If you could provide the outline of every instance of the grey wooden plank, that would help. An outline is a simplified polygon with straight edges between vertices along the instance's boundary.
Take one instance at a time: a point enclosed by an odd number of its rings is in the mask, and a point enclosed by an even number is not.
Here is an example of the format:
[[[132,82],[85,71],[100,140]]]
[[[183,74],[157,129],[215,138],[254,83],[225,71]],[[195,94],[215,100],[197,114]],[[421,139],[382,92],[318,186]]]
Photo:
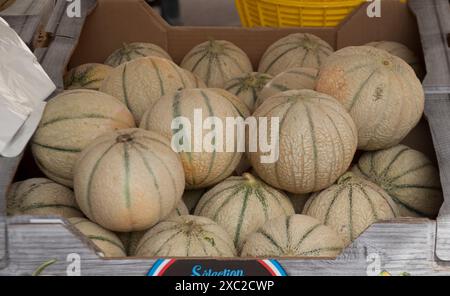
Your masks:
[[[70,59],[72,53],[77,43],[76,39],[57,36],[53,40],[48,48],[41,57],[41,64],[44,69],[49,76],[55,84],[57,88],[64,88],[63,78],[64,72],[67,65]]]
[[[49,46],[46,50],[41,50],[38,52],[41,63],[44,68],[57,87],[59,89],[63,89],[63,75],[67,65],[76,46],[87,16],[91,13],[96,6],[97,2],[96,0],[85,0],[81,1],[81,17],[69,17],[66,12],[69,2],[62,0],[58,0],[56,3],[55,9],[46,27],[45,31],[51,34],[52,40]]]
[[[63,0],[57,0],[54,7],[52,15],[51,15],[45,28],[45,31],[52,34],[53,35],[55,35],[61,19],[65,14],[67,7],[67,2]]]
[[[28,46],[31,47],[41,24],[41,17],[34,15],[26,15],[22,16],[8,16],[2,17],[7,21],[11,28],[15,30],[17,33]]]
[[[7,246],[6,244],[7,240],[6,223],[6,196],[8,188],[12,181],[16,172],[18,166],[23,155],[21,155],[15,158],[8,158],[0,157],[0,269],[4,267],[6,263]]]
[[[422,43],[427,70],[427,75],[423,83],[424,88],[426,93],[450,93],[450,49],[448,44],[447,35],[450,30],[450,6],[448,0],[410,0],[408,3],[417,17]]]
[[[0,16],[5,17],[10,16],[8,17],[17,16],[39,16],[40,20],[40,24],[45,25],[49,19],[55,5],[55,0],[38,0],[40,1],[32,0],[16,0],[13,4],[4,11],[0,12]]]
[[[0,216],[6,216],[6,194],[9,186],[13,180],[15,174],[19,164],[23,156],[23,153],[17,157],[11,158],[0,157]]]
[[[7,260],[6,256],[7,252],[7,241],[6,234],[7,236],[6,227],[6,217],[4,216],[0,216],[0,269],[1,269],[5,268],[7,264]]]
[[[0,0],[0,13],[8,8],[9,6],[13,4],[15,0]]]
[[[422,219],[415,219],[374,224],[335,260],[330,260],[298,258],[280,259],[280,263],[290,275],[367,275],[372,266],[378,267],[379,271],[385,270],[394,275],[399,275],[405,271],[413,275],[450,275],[450,268],[446,266],[441,266],[433,259],[435,222]],[[81,275],[145,275],[156,259],[134,258],[103,259],[98,256],[92,245],[87,245],[85,240],[76,232],[71,232],[70,227],[59,224],[28,224],[29,217],[9,218],[8,225],[10,250],[8,267],[0,271],[0,275],[10,275],[31,274],[39,265],[50,260],[57,259],[56,263],[50,266],[44,271],[43,275],[65,275],[70,263],[67,259],[69,254],[78,254],[81,259]],[[378,258],[379,264],[374,264],[371,258]]]
[[[80,17],[69,17],[67,14],[67,8],[70,3],[66,1],[62,0],[58,0],[55,7],[54,12],[51,17],[46,27],[46,31],[56,36],[60,36],[73,38],[78,39],[79,37],[85,21],[85,19],[95,8],[97,4],[97,0],[81,0],[81,13]]]
[[[448,114],[450,114],[450,95],[444,94],[437,94],[433,95],[427,95],[426,99],[425,114],[426,115],[430,126],[433,142],[435,148],[440,170],[440,177],[444,195],[444,203],[441,208],[437,221],[436,256],[441,260],[450,261],[450,135],[448,132],[450,128],[450,123],[448,119]]]
[[[49,48],[36,48],[34,51],[34,53],[38,61],[41,63],[41,62],[43,59],[48,49]]]
[[[44,11],[47,15],[49,11],[51,12],[54,5],[55,0],[15,0],[14,3],[0,13],[2,15],[42,15]]]

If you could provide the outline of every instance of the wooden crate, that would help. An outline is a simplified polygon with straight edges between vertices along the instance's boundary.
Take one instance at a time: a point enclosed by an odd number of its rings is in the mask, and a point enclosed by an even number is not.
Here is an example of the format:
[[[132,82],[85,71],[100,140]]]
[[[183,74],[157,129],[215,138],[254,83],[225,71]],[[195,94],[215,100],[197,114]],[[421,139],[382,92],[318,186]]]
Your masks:
[[[9,1],[8,7],[0,12],[0,17],[4,18],[16,31],[19,34],[26,44],[32,47],[36,44],[39,30],[43,29],[47,23],[55,7],[55,0],[43,0],[39,1],[31,0],[16,0],[14,1]]]
[[[194,45],[210,37],[228,39],[236,43],[248,52],[255,64],[261,53],[255,51],[254,47],[263,48],[278,38],[293,32],[306,31],[320,35],[338,48],[353,44],[358,45],[369,41],[365,30],[371,30],[381,38],[388,33],[417,51],[422,52],[428,69],[428,74],[423,84],[426,94],[426,115],[428,122],[423,121],[410,137],[418,149],[435,155],[440,169],[442,183],[446,200],[436,221],[425,219],[402,219],[377,223],[373,225],[355,241],[336,259],[283,258],[278,260],[289,275],[372,275],[375,266],[396,276],[406,272],[413,275],[450,275],[450,149],[446,148],[450,143],[448,115],[450,111],[450,76],[447,40],[443,33],[448,32],[450,7],[448,0],[409,0],[410,7],[416,13],[422,46],[419,40],[416,22],[400,1],[383,0],[382,19],[368,20],[364,6],[347,19],[341,26],[335,29],[263,29],[170,27],[142,1],[136,0],[113,1],[108,6],[104,5],[106,0],[82,0],[82,17],[70,20],[65,13],[67,1],[59,0],[46,28],[51,40],[49,47],[36,49],[37,56],[60,90],[62,90],[62,76],[68,63],[75,65],[89,61],[95,62],[102,61],[111,49],[123,42],[134,41],[135,35],[121,32],[107,36],[99,36],[97,28],[118,22],[116,11],[127,11],[140,21],[129,20],[129,28],[149,27],[144,40],[156,43],[167,49],[177,62]],[[25,162],[19,174],[26,175],[32,161],[24,154],[14,159],[0,158],[0,275],[30,274],[43,263],[55,262],[45,270],[44,274],[66,275],[74,253],[81,257],[81,275],[145,275],[156,259],[132,258],[106,259],[100,257],[97,249],[63,219],[46,217],[5,217],[5,194],[15,175],[20,162]],[[399,32],[391,32],[397,28],[383,26],[383,21],[406,18],[405,28],[399,28]],[[94,37],[107,45],[90,49],[89,43]],[[354,26],[362,21],[365,26]],[[247,43],[250,38],[253,43],[252,47]],[[400,15],[392,15],[396,10]],[[86,17],[93,11],[92,17]],[[436,30],[442,27],[442,32]],[[418,138],[422,141],[413,141]]]

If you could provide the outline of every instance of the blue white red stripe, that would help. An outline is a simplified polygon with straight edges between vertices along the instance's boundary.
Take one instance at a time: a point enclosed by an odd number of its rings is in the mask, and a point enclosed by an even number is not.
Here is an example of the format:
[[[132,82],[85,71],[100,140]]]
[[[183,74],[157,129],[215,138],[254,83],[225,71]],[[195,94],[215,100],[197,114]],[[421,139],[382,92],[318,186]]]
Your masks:
[[[287,276],[286,272],[285,271],[278,262],[278,261],[271,259],[265,259],[263,260],[258,260],[259,263],[264,266],[264,268],[270,272],[272,276]]]
[[[147,275],[150,276],[162,276],[165,272],[176,260],[174,259],[158,259],[153,266]]]

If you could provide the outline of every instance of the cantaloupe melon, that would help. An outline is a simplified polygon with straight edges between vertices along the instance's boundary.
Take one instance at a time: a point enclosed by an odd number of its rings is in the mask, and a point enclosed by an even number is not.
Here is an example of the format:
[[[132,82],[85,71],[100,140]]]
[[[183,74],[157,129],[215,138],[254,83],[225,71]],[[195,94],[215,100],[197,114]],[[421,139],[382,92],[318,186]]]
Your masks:
[[[315,194],[310,198],[305,206],[303,213],[318,219],[323,223],[332,227],[342,236],[346,244],[350,244],[354,240],[370,226],[377,221],[392,219],[400,215],[396,204],[386,192],[379,186],[367,180],[357,177],[354,173],[348,172],[342,176],[336,184],[321,192]]]
[[[64,85],[65,89],[69,90],[76,89],[84,89],[99,90],[100,87],[104,79],[109,75],[113,68],[107,65],[100,64],[94,63],[90,63],[81,65],[70,70],[64,77]]]
[[[250,235],[243,247],[241,254],[242,257],[329,257],[335,257],[339,255],[344,247],[342,239],[332,228],[324,225],[317,219],[303,215],[293,215],[291,216],[282,216],[267,222],[262,228]]]
[[[166,219],[169,218],[186,215],[189,215],[189,211],[185,203],[184,203],[182,199],[178,204],[177,206],[172,212]]]
[[[366,46],[350,47],[340,50],[332,55],[321,68],[316,87],[317,91],[331,95],[343,104],[352,116],[358,129],[358,148],[364,150],[377,150],[391,147],[399,143],[416,125],[422,117],[424,109],[424,93],[421,83],[417,78],[412,68],[401,59],[382,50]]]
[[[106,59],[105,64],[114,67],[116,67],[127,62],[140,58],[145,57],[157,57],[166,59],[172,61],[172,59],[166,51],[160,47],[156,45],[151,43],[147,43],[135,42],[136,43],[123,44],[123,46],[115,51]]]
[[[267,221],[282,215],[293,215],[294,211],[293,206],[285,194],[272,188],[247,172],[241,177],[230,177],[214,187],[205,194],[201,199],[195,210],[195,215],[208,217],[216,222],[220,225],[230,234],[237,248],[240,248],[248,235],[255,231],[266,223]]]
[[[233,104],[233,105],[238,111],[240,116],[244,118],[244,119],[250,116],[251,114],[250,110],[249,109],[245,103],[240,100],[237,96],[231,93],[230,92],[220,88],[208,88],[208,90],[213,91],[224,97]]]
[[[206,257],[210,256],[217,257],[233,257],[237,255],[232,240],[224,229],[208,218],[187,215],[166,220],[158,224],[145,234],[139,243],[136,250],[136,255],[140,257],[156,257]]]
[[[264,87],[261,91],[255,104],[256,107],[258,107],[267,99],[272,96],[288,90],[296,90],[309,89],[314,90],[316,85],[316,81],[318,73],[318,70],[314,68],[294,68],[279,74],[269,81]]]
[[[252,64],[245,52],[229,41],[221,40],[211,40],[200,44],[195,47],[186,55],[181,63],[181,67],[188,70],[197,75],[205,82],[208,87],[212,87],[223,88],[223,87],[227,81],[241,74],[253,72]]]
[[[257,119],[262,118],[279,119],[279,160],[262,163],[261,155],[266,157],[269,153],[263,153],[259,147],[257,152],[250,151],[247,155],[255,171],[264,181],[277,188],[293,193],[309,193],[319,191],[333,184],[349,167],[356,151],[357,141],[357,133],[355,125],[352,119],[340,103],[331,97],[311,90],[294,90],[281,93],[266,100],[253,114]],[[272,134],[272,127],[269,122],[268,127],[267,138]]]
[[[225,83],[224,88],[226,90],[238,97],[241,101],[245,103],[250,111],[253,112],[255,108],[255,104],[261,91],[265,86],[272,78],[273,76],[263,73],[252,72],[254,73],[247,73],[236,76],[231,79]]]
[[[112,96],[97,91],[87,90],[74,90],[64,92],[49,101],[37,130],[31,141],[31,147],[36,163],[46,176],[59,183],[71,187],[73,183],[73,166],[78,158],[79,154],[89,143],[105,132],[135,127],[135,123],[132,115],[126,106]]]
[[[76,203],[72,190],[53,181],[45,178],[32,178],[24,181],[13,183],[7,197],[7,215],[32,215],[55,216],[60,216],[65,218],[78,217],[83,217],[83,214]]]
[[[116,234],[84,218],[70,218],[69,221],[73,227],[74,227],[80,232],[96,246],[100,249],[106,257],[126,257],[125,249],[122,243]]]
[[[76,199],[84,214],[92,221],[110,230],[121,232],[138,231],[147,229],[164,219],[173,211],[181,199],[184,189],[184,175],[182,166],[179,156],[171,149],[170,142],[159,134],[139,129],[128,129],[102,135],[90,144],[82,153],[75,167],[74,184]]]
[[[99,91],[112,95],[124,103],[130,110],[139,124],[144,113],[160,98],[165,95],[171,95],[180,89],[193,87],[192,77],[188,77],[185,71],[184,71],[171,61],[165,59],[153,57],[137,59],[117,67],[111,73],[104,81]]]
[[[382,187],[392,198],[397,203],[401,215],[405,216],[418,217],[422,216],[432,218],[436,218],[443,200],[443,195],[438,170],[428,158],[422,153],[403,145],[398,145],[389,149],[375,152],[368,152],[362,155],[357,164],[353,167],[352,171],[362,177],[366,178]]]
[[[20,194],[19,189],[22,182],[23,181],[19,181],[14,183],[13,183],[9,186],[6,197],[6,212],[8,216],[12,215],[16,215],[19,204],[17,196]]]
[[[207,88],[206,84],[201,79],[201,78],[187,70],[181,68],[185,74],[192,85],[191,84],[191,88]]]
[[[148,230],[141,231],[122,233],[116,233],[122,242],[126,250],[126,254],[129,256],[134,256],[137,246],[139,242]],[[176,217],[185,215],[189,215],[188,209],[183,201],[180,201],[176,209],[165,219],[177,218]]]
[[[185,149],[180,153],[185,173],[187,189],[205,188],[218,183],[231,175],[238,164],[243,153],[239,152],[227,152],[227,144],[234,145],[233,151],[237,151],[237,132],[235,127],[234,138],[223,133],[223,137],[218,133],[216,134],[207,128],[203,128],[203,136],[195,132],[195,126],[202,128],[204,120],[208,117],[216,117],[222,124],[225,132],[226,118],[246,117],[248,114],[242,114],[242,107],[232,99],[220,95],[218,91],[207,89],[186,89],[161,98],[144,114],[140,127],[161,134],[171,141],[180,150]],[[188,119],[191,127],[186,126],[185,122],[176,121],[181,117]],[[195,109],[202,112],[202,118],[195,119]],[[202,145],[212,143],[216,141],[216,149]],[[209,133],[217,136],[209,140],[205,137]],[[179,122],[180,126],[172,126],[173,122]],[[200,143],[197,150],[194,145]],[[207,150],[204,148],[212,148]]]
[[[419,78],[423,76],[423,69],[419,60],[415,53],[402,43],[390,41],[379,41],[375,42],[371,42],[365,45],[385,50],[391,54],[397,56],[401,58],[411,66],[414,70]]]
[[[274,76],[292,68],[305,67],[318,69],[334,50],[327,42],[314,35],[306,33],[294,33],[279,40],[269,47],[264,54],[260,62],[258,72],[267,73]]]

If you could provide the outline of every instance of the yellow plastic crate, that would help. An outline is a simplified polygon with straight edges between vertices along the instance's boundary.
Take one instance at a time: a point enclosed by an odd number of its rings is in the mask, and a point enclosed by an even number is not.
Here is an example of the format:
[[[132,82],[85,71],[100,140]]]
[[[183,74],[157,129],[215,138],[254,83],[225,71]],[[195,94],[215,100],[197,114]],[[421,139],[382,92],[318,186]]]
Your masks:
[[[235,0],[237,9],[244,27],[254,27],[258,26],[263,27],[331,27],[336,26],[352,12],[357,7],[367,1],[363,0]]]

